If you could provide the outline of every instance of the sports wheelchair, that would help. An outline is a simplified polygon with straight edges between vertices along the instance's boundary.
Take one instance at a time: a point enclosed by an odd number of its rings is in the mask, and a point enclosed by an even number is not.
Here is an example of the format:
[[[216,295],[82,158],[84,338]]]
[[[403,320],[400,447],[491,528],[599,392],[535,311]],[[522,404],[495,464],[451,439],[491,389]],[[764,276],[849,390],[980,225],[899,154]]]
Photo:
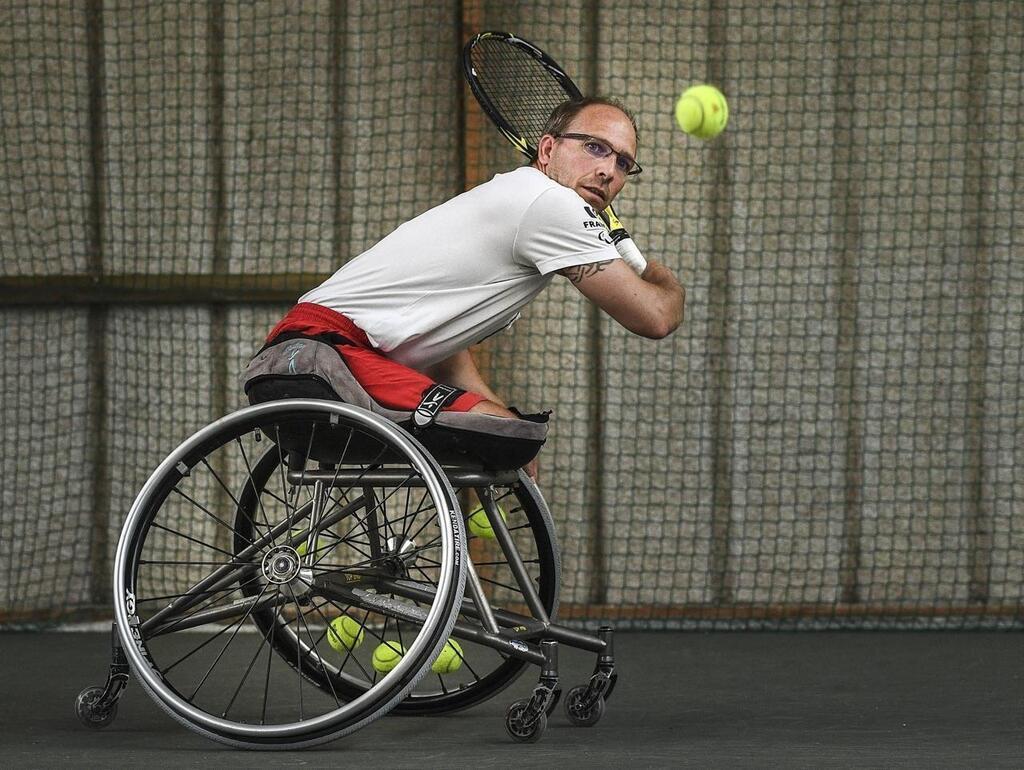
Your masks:
[[[471,707],[501,692],[532,663],[541,669],[531,696],[508,706],[504,727],[517,742],[537,741],[559,701],[558,650],[560,643],[597,654],[592,677],[565,693],[565,713],[572,724],[589,727],[600,719],[616,681],[611,627],[588,634],[557,623],[560,561],[552,517],[538,487],[520,468],[537,453],[547,431],[546,416],[518,421],[475,414],[396,412],[380,407],[355,381],[335,350],[323,340],[304,338],[278,342],[258,354],[243,377],[251,404],[198,431],[174,450],[148,478],[128,513],[115,554],[112,664],[105,685],[86,688],[76,699],[76,712],[84,724],[97,729],[111,724],[131,672],[168,715],[208,738],[237,748],[299,749],[337,739],[386,714],[439,714]]]

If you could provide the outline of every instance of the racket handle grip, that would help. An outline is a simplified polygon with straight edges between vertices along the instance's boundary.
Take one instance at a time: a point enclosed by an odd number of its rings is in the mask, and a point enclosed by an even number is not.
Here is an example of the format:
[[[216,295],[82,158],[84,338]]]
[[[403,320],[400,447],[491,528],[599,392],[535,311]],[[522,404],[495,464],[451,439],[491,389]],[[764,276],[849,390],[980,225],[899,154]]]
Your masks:
[[[615,214],[610,205],[602,213],[602,217],[608,226],[613,242],[620,256],[638,275],[642,275],[647,266],[647,261],[638,248],[625,228]]]
[[[642,275],[647,266],[647,260],[640,251],[631,237],[628,235],[615,243],[616,249],[621,257],[638,275]]]

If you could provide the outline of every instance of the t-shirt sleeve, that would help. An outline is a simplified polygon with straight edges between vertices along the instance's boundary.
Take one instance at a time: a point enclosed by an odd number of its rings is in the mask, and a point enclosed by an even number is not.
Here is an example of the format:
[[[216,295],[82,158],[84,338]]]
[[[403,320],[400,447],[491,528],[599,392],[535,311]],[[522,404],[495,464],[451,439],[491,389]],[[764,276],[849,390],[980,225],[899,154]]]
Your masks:
[[[541,274],[548,274],[567,267],[619,258],[606,228],[596,212],[577,194],[569,188],[551,188],[540,194],[527,209],[522,217],[513,247],[514,260],[521,264],[534,266]]]

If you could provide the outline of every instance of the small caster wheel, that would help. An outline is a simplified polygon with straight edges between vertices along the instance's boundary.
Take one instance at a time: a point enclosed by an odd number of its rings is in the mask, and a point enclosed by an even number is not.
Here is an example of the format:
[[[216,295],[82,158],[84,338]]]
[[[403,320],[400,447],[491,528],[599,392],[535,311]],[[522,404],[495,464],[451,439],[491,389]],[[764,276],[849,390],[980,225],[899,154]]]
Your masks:
[[[589,727],[595,725],[603,716],[605,709],[605,701],[601,696],[587,709],[584,704],[588,689],[585,684],[571,689],[566,696],[565,705],[565,712],[570,722],[577,726]]]
[[[543,712],[531,722],[527,722],[524,716],[531,702],[528,698],[512,703],[507,710],[505,724],[507,732],[514,740],[525,743],[532,743],[538,741],[546,729],[547,723],[547,714]]]
[[[75,707],[77,716],[84,725],[93,729],[101,729],[112,723],[117,713],[117,703],[112,704],[106,711],[97,711],[94,707],[104,692],[102,687],[95,686],[87,688],[80,693],[76,699]]]

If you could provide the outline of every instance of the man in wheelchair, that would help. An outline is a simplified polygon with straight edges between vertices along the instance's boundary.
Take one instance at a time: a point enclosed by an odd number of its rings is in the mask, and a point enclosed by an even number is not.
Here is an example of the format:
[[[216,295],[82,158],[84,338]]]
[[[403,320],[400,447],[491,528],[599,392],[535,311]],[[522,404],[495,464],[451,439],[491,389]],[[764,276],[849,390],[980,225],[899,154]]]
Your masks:
[[[651,261],[639,276],[619,256],[598,213],[609,206],[623,188],[638,147],[635,120],[622,105],[601,97],[563,103],[550,116],[533,163],[501,175],[412,219],[343,266],[325,282],[305,294],[269,334],[261,355],[246,374],[246,390],[253,402],[302,393],[275,393],[251,387],[258,377],[276,374],[309,375],[310,359],[288,344],[297,338],[313,338],[334,348],[356,384],[357,397],[368,398],[376,408],[411,415],[414,428],[432,424],[439,413],[467,413],[522,420],[525,416],[508,406],[482,377],[468,348],[515,323],[524,307],[558,275],[566,277],[577,290],[632,333],[655,339],[669,335],[682,321],[685,291],[667,267]],[[536,476],[536,460],[525,463],[529,475]],[[546,416],[532,415],[526,422],[546,423]]]
[[[75,702],[80,720],[93,729],[111,724],[131,669],[170,716],[210,739],[241,748],[304,748],[345,736],[387,713],[435,714],[459,711],[499,694],[530,664],[541,669],[535,688],[506,709],[505,729],[515,741],[537,741],[562,694],[558,671],[559,643],[595,654],[595,670],[587,682],[567,690],[563,702],[570,723],[587,727],[599,721],[616,680],[612,628],[603,625],[592,635],[558,621],[561,562],[552,514],[529,472],[547,433],[547,415],[522,415],[507,406],[481,377],[468,348],[514,322],[522,308],[559,273],[627,329],[654,339],[669,334],[682,320],[684,290],[666,268],[652,261],[639,276],[620,259],[598,214],[620,192],[635,163],[636,131],[628,112],[610,101],[593,99],[556,108],[532,164],[496,178],[406,223],[303,297],[275,328],[242,377],[252,406],[224,416],[184,440],[155,469],[131,505],[119,538],[113,573],[114,641],[106,685],[86,687]]]

